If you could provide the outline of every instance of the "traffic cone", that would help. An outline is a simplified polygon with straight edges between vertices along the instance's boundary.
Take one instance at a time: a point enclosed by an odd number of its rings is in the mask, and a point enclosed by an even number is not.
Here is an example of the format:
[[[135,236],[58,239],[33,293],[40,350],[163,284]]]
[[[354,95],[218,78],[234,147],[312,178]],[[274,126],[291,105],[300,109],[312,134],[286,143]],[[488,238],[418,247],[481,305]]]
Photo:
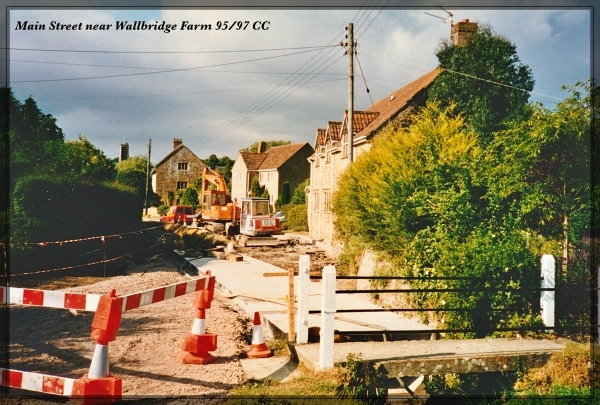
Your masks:
[[[247,352],[247,358],[265,358],[270,357],[273,355],[271,350],[266,346],[263,335],[261,325],[260,316],[259,312],[254,312],[254,320],[252,340],[251,350]]]
[[[183,351],[178,353],[177,358],[181,363],[188,364],[196,364],[200,365],[210,363],[215,361],[215,357],[207,352],[217,350],[217,334],[206,334],[205,319],[205,312],[210,306],[214,289],[214,277],[208,290],[197,291],[194,303],[196,309],[196,316],[192,325],[191,332],[187,333],[183,346]],[[210,275],[209,270],[205,274]]]

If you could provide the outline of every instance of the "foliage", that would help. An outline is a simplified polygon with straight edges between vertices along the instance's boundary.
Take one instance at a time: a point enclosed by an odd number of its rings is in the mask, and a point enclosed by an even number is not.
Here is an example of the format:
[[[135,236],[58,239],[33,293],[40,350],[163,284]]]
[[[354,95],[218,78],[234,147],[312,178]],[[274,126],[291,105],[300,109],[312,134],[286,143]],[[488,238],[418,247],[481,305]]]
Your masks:
[[[271,379],[258,380],[252,379],[234,387],[228,392],[227,404],[254,404],[285,404],[287,400],[295,405],[307,405],[315,403],[317,399],[333,400],[336,389],[342,377],[342,372],[337,367],[331,370],[317,371],[310,370],[300,364],[296,370],[294,378],[289,378],[283,381],[275,381]],[[335,403],[343,403],[349,405],[354,405],[353,401],[336,401]]]
[[[433,313],[431,318],[423,317],[424,321],[433,320],[449,328],[473,328],[478,336],[489,334],[495,328],[505,326],[508,321],[530,325],[540,322],[532,314],[537,313],[537,299],[531,294],[495,290],[501,287],[520,289],[537,286],[539,275],[539,261],[528,246],[517,202],[502,200],[490,185],[499,181],[488,174],[489,167],[477,136],[467,124],[462,114],[456,114],[453,106],[445,107],[430,103],[414,117],[411,127],[404,129],[387,129],[375,141],[370,151],[361,155],[342,175],[339,191],[334,194],[333,203],[337,230],[344,240],[370,248],[403,263],[398,275],[423,277],[438,276],[476,277],[480,279],[465,281],[422,280],[411,283],[414,288],[461,288],[469,291],[461,293],[411,293],[410,299],[414,308],[430,308],[451,307],[472,309],[467,311]],[[511,314],[518,314],[518,320],[506,316]]]
[[[132,187],[138,195],[142,196],[144,200],[150,206],[160,204],[160,197],[152,191],[150,171],[152,170],[153,166],[151,163],[148,171],[147,157],[140,155],[121,161],[116,166],[117,171],[116,178],[116,182]],[[146,198],[146,191],[148,192],[148,196]]]
[[[111,182],[115,176],[115,169],[112,161],[82,135],[76,140],[65,142],[63,133],[52,116],[41,112],[31,97],[22,104],[15,99],[10,89],[2,88],[2,105],[9,114],[9,127],[2,127],[4,141],[8,137],[11,144],[10,153],[10,176],[9,195],[11,223],[20,225],[11,227],[11,239],[16,242],[65,239],[113,233],[139,226],[139,209],[143,201],[136,196],[134,190],[128,186]]]
[[[198,192],[195,188],[191,187],[187,187],[187,188],[179,193],[179,200],[181,205],[185,205],[193,207],[195,211],[199,205],[199,196]]]
[[[275,203],[275,208],[278,209],[282,206],[287,204],[290,203],[291,198],[290,191],[290,186],[288,181],[284,181],[282,185],[281,192],[278,198]]]
[[[306,203],[306,192],[305,190],[308,185],[310,181],[310,179],[306,179],[298,185],[294,191],[293,195],[291,199],[292,204],[300,205]]]
[[[166,204],[162,204],[157,207],[157,211],[158,215],[163,216],[164,214],[165,216],[168,211],[170,207],[170,206]]]
[[[259,142],[265,142],[266,144],[266,150],[270,149],[271,147],[278,146],[288,145],[291,144],[291,141],[279,140],[274,140],[272,141],[259,141],[255,142],[248,147],[240,149],[239,152],[251,152],[255,153],[259,151],[258,150]]]
[[[597,346],[590,348],[590,344],[569,344],[562,352],[553,353],[547,363],[542,366],[527,370],[514,386],[514,392],[510,392],[506,404],[539,404],[546,403],[551,399],[555,399],[555,404],[578,404],[591,403],[590,398],[594,392],[597,399],[600,382],[598,378],[599,351]],[[589,367],[592,362],[593,367]]]
[[[344,379],[337,389],[337,395],[341,398],[355,398],[359,404],[386,404],[387,393],[385,373],[378,368],[376,369],[372,363],[363,360],[360,354],[349,353],[344,368],[346,374]]]
[[[268,198],[269,194],[268,195],[268,191],[265,186],[260,186],[260,184],[258,176],[256,176],[252,179],[250,187],[251,196],[253,197],[257,197]]]
[[[92,183],[72,178],[54,177],[46,175],[30,175],[18,179],[12,194],[12,205],[11,222],[20,226],[11,228],[11,237],[14,242],[26,242],[49,240],[61,240],[122,232],[127,229],[133,229],[138,226],[140,221],[139,208],[141,204],[139,197],[128,188],[119,185],[106,183]]]
[[[63,158],[59,166],[60,173],[67,176],[71,176],[80,177],[86,180],[97,181],[107,181],[115,179],[115,168],[113,163],[104,153],[89,142],[82,133],[75,142],[72,140],[65,142],[64,147]]]
[[[453,45],[448,39],[442,43],[436,52],[440,67],[445,69],[436,80],[429,91],[430,100],[438,100],[446,105],[457,103],[457,110],[466,114],[467,121],[481,136],[482,143],[487,144],[492,138],[492,134],[501,129],[506,121],[517,121],[525,116],[529,91],[533,90],[534,82],[529,66],[521,64],[514,45],[506,38],[497,34],[489,25],[480,25],[467,45],[462,47]],[[497,86],[494,82],[503,84]],[[484,79],[478,80],[473,77]]]
[[[1,88],[2,111],[7,111],[10,118],[7,127],[4,120],[1,131],[8,130],[8,134],[3,134],[11,146],[9,150],[11,189],[14,185],[14,180],[27,174],[53,172],[57,164],[61,163],[61,157],[64,140],[64,135],[62,131],[56,124],[56,119],[49,114],[45,114],[40,111],[35,101],[30,97],[22,104],[15,99],[11,89]]]
[[[344,190],[334,193],[332,210],[337,218],[335,223],[338,234],[344,239],[356,236],[373,250],[386,252],[393,256],[401,254],[416,232],[432,225],[437,221],[464,236],[472,224],[468,222],[475,217],[475,209],[480,200],[479,190],[471,184],[473,180],[469,175],[477,165],[476,159],[479,154],[476,135],[466,127],[463,115],[455,116],[453,106],[442,109],[437,104],[428,104],[415,119],[412,127],[398,130],[387,128],[374,142],[370,151],[360,155],[354,163],[342,174],[338,190]]]
[[[289,205],[286,207],[290,207],[285,214],[287,218],[287,228],[293,231],[308,231],[307,208],[307,204],[301,205]]]
[[[231,170],[235,162],[235,161],[226,156],[219,158],[218,159],[216,155],[212,154],[207,159],[203,159],[202,162],[210,168],[218,172],[222,175],[226,182],[228,187],[229,193],[231,190],[231,177],[232,173]],[[201,191],[201,182],[199,185],[195,185],[195,188],[199,191]]]
[[[493,191],[506,200],[521,201],[519,208],[527,225],[548,237],[562,239],[563,249],[563,268],[565,272],[569,256],[568,248],[571,243],[578,243],[590,233],[591,207],[591,174],[590,159],[592,90],[597,86],[592,81],[586,84],[580,83],[568,88],[572,94],[563,101],[558,103],[555,110],[551,111],[537,104],[532,107],[532,113],[529,119],[512,125],[505,131],[500,131],[493,142],[489,159],[493,164],[492,176],[502,180],[489,185],[498,188]]]

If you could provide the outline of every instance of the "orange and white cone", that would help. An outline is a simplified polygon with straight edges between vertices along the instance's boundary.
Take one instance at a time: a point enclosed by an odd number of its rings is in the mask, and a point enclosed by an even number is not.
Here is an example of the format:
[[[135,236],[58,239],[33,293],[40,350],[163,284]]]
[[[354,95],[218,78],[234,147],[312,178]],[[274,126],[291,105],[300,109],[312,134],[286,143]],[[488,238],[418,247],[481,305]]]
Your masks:
[[[261,325],[260,316],[259,312],[254,312],[254,320],[252,340],[251,350],[247,352],[247,358],[265,358],[270,357],[273,355],[271,350],[266,346],[263,335]]]
[[[215,357],[208,352],[213,351],[217,349],[217,335],[206,333],[205,320],[205,308],[197,308],[196,316],[192,325],[191,332],[187,333],[183,347],[183,351],[178,353],[177,358],[181,363],[188,364],[196,364],[200,365],[215,362]]]

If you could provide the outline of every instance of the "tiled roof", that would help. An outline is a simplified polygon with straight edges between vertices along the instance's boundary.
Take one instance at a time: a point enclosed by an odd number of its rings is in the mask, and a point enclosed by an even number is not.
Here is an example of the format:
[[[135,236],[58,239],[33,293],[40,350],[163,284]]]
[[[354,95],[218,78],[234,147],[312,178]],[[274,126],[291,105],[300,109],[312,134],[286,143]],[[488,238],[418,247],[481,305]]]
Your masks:
[[[378,113],[378,116],[362,129],[355,128],[356,137],[368,135],[378,128],[398,112],[421,91],[431,85],[441,72],[441,70],[437,68],[432,71],[399,89],[388,96],[376,102],[365,111],[368,113]]]
[[[341,138],[340,129],[341,131],[342,122],[329,121],[328,124],[328,129],[327,129],[329,137],[332,140],[340,140]]]
[[[155,168],[161,165],[167,161],[173,156],[177,153],[184,148],[188,150],[196,159],[201,160],[190,150],[185,145],[181,144],[166,155],[160,162],[155,165]]]
[[[317,133],[315,143],[315,148],[317,147],[325,144],[325,141],[326,129],[319,128],[318,130],[317,128]]]
[[[265,153],[266,157],[260,165],[259,170],[275,169],[280,167],[282,165],[306,145],[309,143],[307,142],[302,143],[272,147]]]
[[[363,130],[369,124],[376,118],[377,118],[380,113],[377,111],[353,111],[353,132],[356,134]],[[345,125],[341,135],[347,134],[347,128]],[[347,120],[348,110],[345,110],[345,120]],[[341,137],[337,139],[341,139]]]
[[[248,170],[258,170],[261,165],[266,158],[268,153],[241,152],[240,151],[240,155],[245,163]]]

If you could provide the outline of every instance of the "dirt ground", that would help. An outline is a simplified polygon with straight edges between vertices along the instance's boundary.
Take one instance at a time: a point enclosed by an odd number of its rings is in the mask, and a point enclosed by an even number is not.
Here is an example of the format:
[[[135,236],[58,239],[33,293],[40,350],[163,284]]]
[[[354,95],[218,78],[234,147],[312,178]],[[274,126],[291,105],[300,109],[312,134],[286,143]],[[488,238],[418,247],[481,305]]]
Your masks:
[[[190,330],[195,314],[193,306],[194,293],[124,312],[116,341],[109,344],[110,373],[123,380],[123,397],[130,399],[145,398],[155,404],[182,404],[190,402],[174,400],[179,397],[194,397],[219,402],[232,387],[245,381],[245,376],[239,359],[250,349],[252,321],[216,293],[211,308],[206,311],[206,331],[218,335],[218,349],[211,353],[217,358],[214,363],[199,366],[181,364],[176,359],[186,335]],[[94,313],[80,311],[75,315],[67,310],[49,308],[13,306],[9,308],[9,368],[78,379],[88,372],[95,344],[90,338],[91,324]],[[116,288],[118,296],[188,280],[170,260],[159,257],[147,264],[133,265],[122,275],[104,279],[96,277],[65,277],[36,284],[30,281],[19,286],[44,289],[57,289],[82,293],[105,294]],[[321,270],[323,266],[335,263],[324,252],[311,245],[299,245],[274,248],[244,248],[237,251],[286,269],[297,269],[300,254],[311,254],[311,271]],[[11,389],[11,399],[0,400],[2,404],[42,404],[66,402],[66,398],[54,396],[52,400],[31,400],[32,392]],[[158,401],[153,398],[165,398]]]

